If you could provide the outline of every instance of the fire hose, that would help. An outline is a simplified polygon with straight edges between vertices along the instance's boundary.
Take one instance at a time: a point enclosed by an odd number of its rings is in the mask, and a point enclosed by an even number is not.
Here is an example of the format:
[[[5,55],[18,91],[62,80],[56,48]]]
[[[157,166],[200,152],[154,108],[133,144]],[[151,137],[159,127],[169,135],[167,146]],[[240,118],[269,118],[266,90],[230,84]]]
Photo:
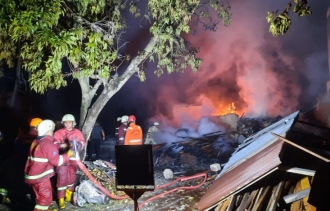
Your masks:
[[[180,182],[185,181],[201,177],[205,177],[204,178],[203,182],[198,185],[194,186],[182,187],[178,187],[164,193],[162,193],[150,198],[139,205],[139,208],[143,206],[145,204],[153,200],[180,189],[185,190],[191,189],[195,189],[201,187],[205,182],[207,177],[207,173],[208,171],[205,172],[191,176],[184,176],[177,179],[171,182],[155,188],[155,190],[157,190],[171,185],[176,183],[177,182],[182,181]],[[78,159],[76,160],[77,164],[79,167],[94,185],[101,191],[110,198],[113,199],[120,200],[129,198],[129,196],[128,195],[122,196],[117,196],[112,194],[98,182],[95,178],[88,170],[79,158],[79,157],[78,153],[76,153],[75,154]],[[74,151],[78,152],[77,148],[77,144],[75,138],[73,141]],[[108,162],[105,163],[111,168],[114,168],[115,166]]]
[[[185,190],[196,189],[202,186],[205,182],[207,178],[207,173],[208,171],[205,172],[191,176],[184,176],[177,179],[173,181],[163,185],[156,187],[155,190],[156,190],[169,186],[178,182],[181,182],[197,178],[202,177],[204,177],[203,181],[199,184],[195,186],[189,186],[177,187],[168,191],[161,193],[146,200],[139,205],[139,209],[147,203],[156,199],[162,197],[167,194],[174,192],[178,190]]]
[[[79,167],[89,179],[96,187],[106,195],[112,199],[120,200],[129,198],[129,196],[128,195],[122,196],[117,196],[112,194],[98,182],[88,170],[85,166],[80,160],[76,160]]]
[[[185,176],[178,178],[175,180],[166,184],[156,187],[155,190],[158,190],[174,184],[178,182],[181,182],[194,179],[197,178],[204,177],[203,181],[199,184],[194,186],[191,186],[177,187],[168,191],[161,193],[146,200],[139,205],[139,209],[147,203],[163,196],[170,193],[174,192],[178,190],[185,190],[196,189],[202,186],[205,182],[207,178],[207,173],[208,171],[205,172],[191,176]],[[117,196],[112,194],[97,181],[80,160],[76,160],[79,167],[89,179],[96,187],[106,195],[112,199],[119,200],[126,199],[130,197],[128,195],[122,196]]]

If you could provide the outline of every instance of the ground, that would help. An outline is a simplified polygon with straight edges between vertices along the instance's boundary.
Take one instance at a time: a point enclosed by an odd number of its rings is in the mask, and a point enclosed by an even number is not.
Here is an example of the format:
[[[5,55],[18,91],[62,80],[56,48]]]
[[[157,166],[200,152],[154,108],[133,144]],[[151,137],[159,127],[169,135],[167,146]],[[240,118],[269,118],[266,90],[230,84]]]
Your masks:
[[[193,210],[193,206],[197,203],[211,183],[215,175],[215,172],[207,172],[207,180],[203,184],[203,178],[198,178],[185,181],[180,181],[158,190],[146,192],[139,198],[138,203],[141,211],[146,210],[174,211],[189,210]],[[162,150],[156,149],[154,152],[154,160],[156,161],[154,169],[155,187],[160,186],[173,181],[179,178],[192,176],[209,169],[209,165],[198,165],[198,159],[193,155],[187,152],[175,153],[171,155],[171,153],[167,154]],[[0,204],[0,210],[17,211],[33,209],[33,200],[30,200],[28,196],[28,187],[23,183],[21,174],[24,166],[24,162],[16,166],[16,161],[8,160],[5,164],[1,166],[1,172],[5,172],[4,177],[6,181],[10,181],[3,187],[10,189],[13,194],[10,195],[11,203]],[[118,210],[134,210],[134,202],[130,199],[126,199],[122,200],[112,200],[107,204],[103,205],[97,204],[91,204],[85,203],[83,207],[75,206],[68,202],[65,210],[88,211],[93,211],[110,210],[114,211]],[[115,143],[113,138],[109,138],[104,142],[102,143],[101,154],[101,159],[115,163],[114,152],[114,145]],[[165,179],[163,174],[165,168],[173,169],[174,175],[173,179]],[[190,187],[202,184],[198,189],[186,190],[180,189],[180,187]],[[54,209],[59,210],[57,203],[54,200],[49,209]],[[159,197],[145,204],[142,203],[152,197]]]

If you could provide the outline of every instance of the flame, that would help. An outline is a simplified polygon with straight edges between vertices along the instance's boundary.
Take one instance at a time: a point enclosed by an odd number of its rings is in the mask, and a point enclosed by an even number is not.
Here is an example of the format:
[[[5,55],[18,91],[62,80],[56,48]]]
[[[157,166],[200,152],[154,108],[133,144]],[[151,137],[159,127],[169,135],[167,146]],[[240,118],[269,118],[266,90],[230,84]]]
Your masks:
[[[215,110],[212,115],[215,116],[219,116],[229,114],[236,114],[240,116],[240,114],[245,113],[242,111],[237,110],[237,109],[234,102],[232,102],[224,106],[221,104],[219,104],[217,108]]]

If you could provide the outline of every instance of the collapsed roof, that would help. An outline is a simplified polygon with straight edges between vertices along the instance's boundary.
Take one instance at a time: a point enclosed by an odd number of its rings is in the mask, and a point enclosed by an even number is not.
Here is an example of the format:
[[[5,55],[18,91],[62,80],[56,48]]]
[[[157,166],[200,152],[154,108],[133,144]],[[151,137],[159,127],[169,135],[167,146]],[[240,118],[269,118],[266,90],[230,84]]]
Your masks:
[[[290,115],[271,125],[265,128],[253,135],[249,137],[237,148],[214,182],[198,203],[194,206],[199,210],[204,210],[211,207],[227,197],[247,187],[261,178],[276,170],[281,163],[279,156],[284,142],[273,136],[271,132],[285,137],[287,133],[297,118],[300,111],[296,111]]]

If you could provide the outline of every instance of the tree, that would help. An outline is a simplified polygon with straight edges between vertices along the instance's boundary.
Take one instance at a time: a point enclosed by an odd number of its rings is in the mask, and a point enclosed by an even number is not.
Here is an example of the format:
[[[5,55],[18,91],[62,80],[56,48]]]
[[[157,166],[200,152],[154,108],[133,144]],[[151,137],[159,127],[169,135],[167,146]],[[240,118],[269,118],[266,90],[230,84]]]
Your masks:
[[[289,31],[291,24],[291,19],[289,15],[290,9],[291,11],[292,5],[291,0],[288,3],[287,7],[285,9],[281,14],[277,14],[278,10],[275,12],[268,12],[268,14],[266,18],[268,23],[270,23],[269,32],[271,32],[273,36],[276,36],[283,35],[288,31]],[[305,16],[310,15],[313,13],[312,12],[309,5],[307,0],[294,0],[295,5],[293,11],[296,15],[301,16]]]
[[[23,69],[31,73],[29,81],[32,89],[38,93],[43,93],[49,88],[59,88],[67,85],[65,77],[71,76],[79,81],[82,94],[79,125],[87,139],[97,118],[102,109],[109,100],[128,80],[132,75],[136,74],[142,82],[146,80],[143,64],[152,61],[157,62],[157,68],[154,72],[159,76],[165,72],[182,71],[189,67],[195,72],[200,65],[202,60],[196,57],[198,49],[188,45],[183,35],[190,32],[190,22],[200,23],[205,30],[215,30],[220,18],[225,26],[229,25],[231,16],[230,7],[225,7],[223,0],[147,0],[144,12],[143,3],[136,0],[33,0],[0,0],[0,60],[5,59],[8,65],[12,65],[15,60],[21,61]],[[123,45],[121,39],[127,24],[122,14],[127,8],[132,15],[138,18],[143,18],[149,22],[150,39],[146,47],[131,58],[127,55],[122,55],[118,52]],[[67,61],[71,69],[69,73],[62,73],[62,63]],[[102,90],[93,104],[91,103],[98,89]],[[120,69],[124,62],[128,62],[128,66],[124,70]],[[217,14],[216,18],[211,14]],[[140,16],[143,10],[144,15]]]

